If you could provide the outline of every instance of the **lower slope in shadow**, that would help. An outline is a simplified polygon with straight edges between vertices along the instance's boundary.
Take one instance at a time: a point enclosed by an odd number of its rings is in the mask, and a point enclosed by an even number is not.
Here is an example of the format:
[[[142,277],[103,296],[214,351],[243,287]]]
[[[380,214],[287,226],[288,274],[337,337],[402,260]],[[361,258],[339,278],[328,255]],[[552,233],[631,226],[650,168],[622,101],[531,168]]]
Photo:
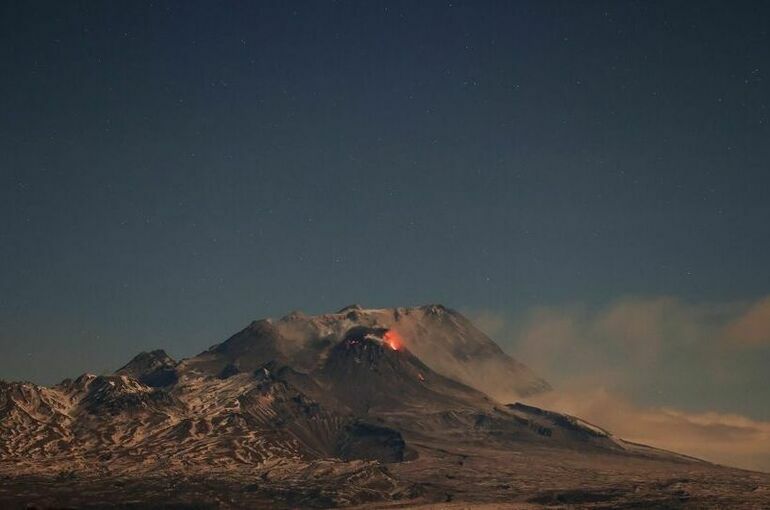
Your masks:
[[[448,409],[474,409],[491,407],[491,400],[481,392],[436,373],[404,347],[388,339],[389,330],[382,328],[355,327],[346,334],[343,340],[332,349],[323,367],[313,374],[324,388],[339,401],[359,414],[403,413],[407,412],[426,413]]]

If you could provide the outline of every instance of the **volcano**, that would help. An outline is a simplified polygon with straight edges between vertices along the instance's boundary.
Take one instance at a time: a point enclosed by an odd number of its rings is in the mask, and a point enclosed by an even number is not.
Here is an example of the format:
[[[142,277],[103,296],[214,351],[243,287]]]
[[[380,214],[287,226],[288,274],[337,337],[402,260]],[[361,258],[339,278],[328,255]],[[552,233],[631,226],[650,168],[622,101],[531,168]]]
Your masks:
[[[624,441],[598,426],[574,417],[512,401],[550,390],[548,383],[505,352],[461,314],[440,305],[389,309],[367,309],[353,304],[329,315],[307,316],[297,311],[277,320],[261,319],[194,357],[177,361],[161,350],[141,353],[113,374],[85,374],[49,388],[23,382],[0,382],[0,505],[4,507],[164,507],[176,505],[200,508],[392,507],[434,503],[449,504],[574,505],[590,508],[646,507],[757,507],[769,501],[770,476],[716,466],[696,459]]]

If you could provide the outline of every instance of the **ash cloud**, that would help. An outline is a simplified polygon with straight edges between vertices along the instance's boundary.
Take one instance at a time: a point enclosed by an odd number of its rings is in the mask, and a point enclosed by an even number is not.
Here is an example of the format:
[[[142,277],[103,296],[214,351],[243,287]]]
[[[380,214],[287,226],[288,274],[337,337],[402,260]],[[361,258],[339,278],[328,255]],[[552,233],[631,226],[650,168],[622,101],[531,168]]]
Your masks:
[[[549,394],[526,399],[528,403],[578,416],[609,430],[615,435],[624,439],[682,453],[721,464],[762,471],[770,471],[770,422],[752,419],[742,415],[712,411],[692,412],[665,406],[645,406],[636,404],[628,398],[605,387],[581,388],[577,387],[566,390],[558,390]]]
[[[724,339],[728,342],[744,346],[753,346],[770,345],[770,296],[769,296],[751,305],[742,315],[727,325],[723,333]]]
[[[533,308],[517,314],[507,314],[488,310],[469,314],[477,324],[512,354],[526,363],[552,383],[556,391],[526,399],[530,403],[577,415],[608,429],[620,437],[734,466],[770,471],[770,392],[764,360],[770,359],[770,297],[740,302],[690,302],[671,296],[627,297],[596,307],[578,303]],[[503,400],[515,400],[514,395],[496,395]]]

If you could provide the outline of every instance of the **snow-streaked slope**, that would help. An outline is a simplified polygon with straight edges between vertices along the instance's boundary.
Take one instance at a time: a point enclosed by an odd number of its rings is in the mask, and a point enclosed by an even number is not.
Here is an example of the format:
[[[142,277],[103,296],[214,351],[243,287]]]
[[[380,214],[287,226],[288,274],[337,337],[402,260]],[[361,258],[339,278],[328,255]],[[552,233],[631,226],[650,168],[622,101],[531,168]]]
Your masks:
[[[616,466],[635,464],[644,472],[685,469],[713,473],[701,461],[620,440],[601,428],[572,416],[494,399],[495,394],[523,393],[546,389],[548,385],[504,353],[464,317],[439,305],[426,307],[368,310],[350,306],[337,313],[308,317],[296,312],[278,320],[258,320],[227,340],[194,357],[177,362],[160,350],[142,353],[112,375],[84,375],[47,389],[30,383],[0,383],[0,476],[24,488],[21,496],[0,488],[0,503],[27,496],[29,480],[63,480],[91,489],[96,486],[108,500],[115,487],[103,488],[102,480],[131,481],[158,491],[154,501],[166,501],[178,479],[187,477],[192,496],[173,492],[175,498],[193,502],[199,489],[215,493],[217,505],[228,499],[235,508],[243,496],[228,490],[233,483],[254,494],[253,507],[264,507],[283,500],[283,507],[331,506],[420,497],[444,498],[444,486],[463,487],[472,482],[478,494],[509,497],[510,482],[500,479],[501,467],[510,472],[509,476],[545,472],[561,477],[565,469],[589,478],[601,470],[582,459],[602,459]],[[215,487],[198,480],[217,480]],[[452,482],[459,472],[465,482]],[[734,476],[722,478],[735,486]],[[566,458],[575,465],[564,468]]]

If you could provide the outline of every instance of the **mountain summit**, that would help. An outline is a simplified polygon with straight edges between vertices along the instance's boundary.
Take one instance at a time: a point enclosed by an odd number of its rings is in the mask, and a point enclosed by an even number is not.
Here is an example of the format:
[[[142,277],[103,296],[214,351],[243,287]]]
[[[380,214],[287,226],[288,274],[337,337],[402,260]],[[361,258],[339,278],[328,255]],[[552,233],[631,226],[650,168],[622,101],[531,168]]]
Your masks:
[[[753,479],[690,458],[623,441],[601,428],[574,417],[507,400],[549,390],[547,383],[508,355],[460,313],[437,304],[413,308],[369,309],[352,304],[335,313],[313,316],[295,312],[277,320],[261,319],[194,357],[177,362],[161,350],[141,353],[112,375],[84,375],[47,389],[30,383],[0,382],[0,507],[55,507],[164,506],[170,503],[206,508],[268,508],[325,507],[402,502],[444,502],[452,500],[519,501],[529,504],[609,501],[611,506],[643,504],[669,506],[681,502],[683,482],[642,484],[646,472],[681,480],[684,469],[689,491],[705,490],[715,480],[726,487],[754,486],[752,497],[761,501],[766,479]],[[584,488],[582,482],[589,470],[593,480],[634,482],[631,489]],[[552,492],[573,486],[572,493]]]
[[[231,364],[247,370],[271,360],[278,359],[308,371],[318,367],[333,347],[354,327],[383,328],[392,331],[401,338],[406,348],[437,373],[461,382],[500,400],[528,396],[550,390],[548,383],[533,373],[529,368],[511,357],[460,313],[440,305],[429,305],[411,308],[365,309],[359,305],[350,305],[334,313],[308,317],[300,312],[293,312],[276,321],[267,319],[254,322],[222,343],[183,364],[187,367],[195,367],[207,373],[220,371]]]

